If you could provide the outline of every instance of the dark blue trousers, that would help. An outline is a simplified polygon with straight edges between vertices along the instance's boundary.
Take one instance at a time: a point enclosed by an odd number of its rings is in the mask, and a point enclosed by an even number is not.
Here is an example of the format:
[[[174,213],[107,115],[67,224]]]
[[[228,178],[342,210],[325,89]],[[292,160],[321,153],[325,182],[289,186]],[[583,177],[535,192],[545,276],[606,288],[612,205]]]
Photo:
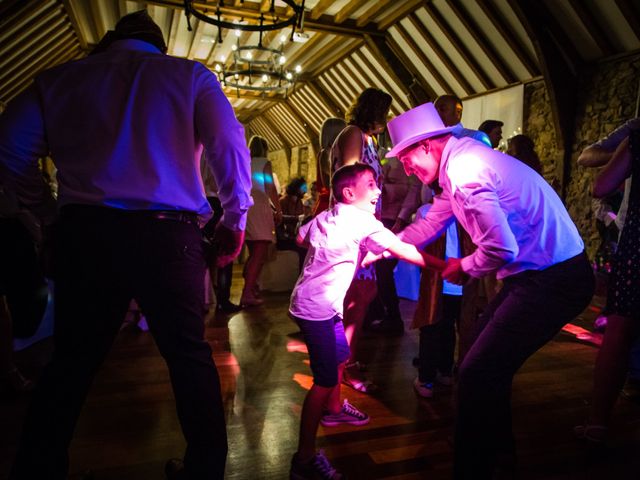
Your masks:
[[[467,354],[459,370],[454,463],[455,479],[490,480],[497,463],[507,458],[511,464],[515,461],[515,447],[511,424],[510,396],[514,374],[529,357],[554,337],[562,327],[585,309],[593,296],[595,283],[592,269],[586,256],[582,254],[541,271],[526,271],[506,278],[502,289],[483,314],[486,325]]]
[[[154,218],[145,212],[131,212],[88,206],[63,207],[55,236],[54,268],[55,272],[55,307],[54,353],[39,382],[27,415],[12,477],[19,479],[47,478],[53,480],[66,478],[68,467],[67,452],[77,420],[94,377],[107,354],[118,332],[131,298],[135,298],[144,312],[159,350],[167,364],[175,397],[178,416],[187,444],[184,460],[188,478],[222,479],[226,462],[227,440],[218,373],[212,359],[210,346],[204,339],[204,282],[205,262],[202,249],[202,237],[197,225],[180,221]]]

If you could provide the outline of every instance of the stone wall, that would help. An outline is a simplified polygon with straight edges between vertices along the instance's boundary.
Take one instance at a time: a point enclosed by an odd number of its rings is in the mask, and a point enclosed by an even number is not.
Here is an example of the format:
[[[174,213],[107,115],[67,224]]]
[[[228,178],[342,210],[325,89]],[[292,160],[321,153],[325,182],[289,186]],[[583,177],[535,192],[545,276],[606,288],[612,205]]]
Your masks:
[[[599,244],[599,237],[595,227],[595,221],[591,208],[591,187],[596,170],[576,166],[576,160],[583,148],[598,140],[627,120],[634,117],[638,94],[640,75],[640,53],[592,65],[581,73],[576,86],[578,93],[575,123],[575,136],[571,153],[571,169],[566,192],[565,203],[586,244],[588,253],[592,258]],[[559,191],[562,177],[562,160],[556,140],[549,99],[544,82],[541,80],[525,85],[523,132],[531,137],[534,141],[543,165],[545,178]]]

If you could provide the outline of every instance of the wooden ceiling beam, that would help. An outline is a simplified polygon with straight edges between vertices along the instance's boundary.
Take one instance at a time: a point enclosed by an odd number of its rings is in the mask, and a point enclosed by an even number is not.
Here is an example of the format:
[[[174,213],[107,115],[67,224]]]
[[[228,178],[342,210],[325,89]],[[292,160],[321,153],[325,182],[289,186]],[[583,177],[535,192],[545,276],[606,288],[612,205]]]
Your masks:
[[[320,98],[329,108],[333,112],[336,117],[343,118],[345,113],[340,107],[338,102],[327,92],[324,90],[317,80],[313,79],[306,82],[306,83],[316,96]]]
[[[334,3],[334,0],[320,0],[313,8],[310,13],[305,16],[305,22],[309,20],[316,20],[322,16],[325,13],[329,6]]]
[[[314,154],[320,150],[319,145],[319,131],[317,131],[305,120],[303,115],[300,113],[292,102],[288,102],[284,104],[285,109],[295,118],[301,123],[311,145],[313,150]]]
[[[572,144],[575,133],[575,116],[577,101],[577,67],[574,63],[576,59],[572,60],[568,57],[563,45],[558,43],[552,16],[544,3],[536,0],[508,0],[509,4],[525,28],[536,50],[537,55],[540,61],[545,85],[549,96],[553,122],[559,151],[563,158],[559,165],[561,170],[556,173],[560,176],[564,198],[571,171],[571,158]]]
[[[517,77],[506,64],[489,42],[487,37],[479,27],[477,23],[469,13],[463,9],[461,4],[456,0],[446,0],[447,5],[454,13],[458,19],[464,26],[475,40],[484,53],[508,85],[517,81]]]
[[[633,31],[637,39],[640,40],[640,12],[635,5],[636,5],[633,1],[629,0],[615,0],[616,4],[622,13],[628,23],[630,27]]]
[[[462,88],[469,95],[475,93],[475,91],[471,85],[453,62],[430,33],[428,29],[422,23],[414,14],[409,14],[408,19],[413,26],[434,52],[438,58],[444,65]],[[422,55],[426,56],[422,50],[418,49]],[[449,89],[448,93],[453,93],[453,91]],[[401,28],[401,23],[397,25]]]
[[[382,84],[384,90],[393,97],[400,106],[405,109],[410,106],[406,99],[398,99],[395,90],[391,84],[387,81],[385,77],[381,75],[377,75],[375,78]],[[369,70],[375,74],[378,71],[367,57],[362,51],[358,51],[360,52],[355,52],[354,56],[360,59]],[[404,88],[406,88],[403,83],[397,81],[395,82],[405,94],[407,96],[409,96],[409,92]],[[378,58],[380,62],[383,59]]]
[[[362,0],[350,0],[346,5],[342,7],[340,11],[335,14],[334,19],[335,23],[339,24],[348,18],[355,11],[362,5]]]
[[[238,98],[244,100],[253,100],[265,102],[276,103],[281,103],[286,101],[282,96],[278,95],[270,96],[266,94],[260,94],[258,93],[254,94],[244,91],[238,95],[235,89],[230,88],[232,87],[224,87],[223,90],[225,94],[228,98]]]
[[[460,37],[456,35],[454,30],[445,20],[441,13],[430,4],[425,4],[424,7],[429,15],[457,52],[463,59],[467,65],[473,72],[486,90],[494,89],[497,85],[491,80],[462,41]]]
[[[73,1],[67,0],[63,0],[63,5],[73,29],[79,42],[80,46],[84,51],[88,51],[88,43],[83,31],[80,25],[78,13]]]
[[[373,17],[377,14],[382,10],[387,8],[394,0],[377,0],[371,7],[357,17],[356,26],[361,27],[369,23]]]
[[[338,35],[349,36],[360,36],[365,34],[383,37],[384,33],[377,25],[371,24],[366,27],[358,27],[355,20],[349,19],[337,24],[333,16],[323,15],[315,19],[305,18],[304,25],[304,30],[316,31]],[[230,19],[241,19],[248,20],[258,23],[260,16],[259,4],[246,2],[239,8],[232,6],[226,6],[220,9],[221,14]],[[184,2],[176,0],[144,0],[145,4],[161,6],[184,12]],[[193,2],[195,7],[201,9],[205,9],[212,13],[216,11],[214,5],[200,2]],[[287,16],[286,10],[281,7],[276,7],[276,14],[283,18]]]
[[[504,16],[499,8],[495,4],[495,0],[477,0],[480,7],[486,12],[488,17],[496,29],[503,38],[507,44],[512,49],[531,77],[535,77],[540,75],[540,70],[536,64],[536,60],[532,58],[527,49],[518,38],[509,22]]]
[[[432,90],[420,81],[420,75],[416,72],[410,69],[412,64],[404,54],[399,52],[399,49],[389,48],[393,43],[390,35],[386,41],[370,37],[365,37],[365,41],[375,56],[379,58],[382,63],[387,66],[386,71],[403,90],[408,98],[410,106],[416,106],[426,102],[430,99]],[[401,61],[400,57],[404,57]]]
[[[609,56],[615,53],[615,49],[608,37],[601,27],[594,15],[586,8],[585,9],[584,1],[568,0],[571,6],[597,45],[602,52],[604,56]]]
[[[401,6],[393,11],[386,17],[380,20],[377,25],[378,29],[385,32],[390,27],[398,22],[407,15],[413,12],[428,2],[424,0],[406,0],[402,2],[398,2]]]
[[[336,64],[362,46],[363,41],[358,41],[347,43],[343,41],[342,44],[342,48],[335,48],[330,52],[315,65],[317,65],[311,73],[312,77],[320,74],[324,71],[331,68]]]
[[[438,70],[428,57],[415,42],[407,30],[399,23],[396,28],[398,32],[403,39],[409,46],[415,56],[426,68],[431,74],[435,80],[446,93],[456,93],[446,79],[442,76]]]

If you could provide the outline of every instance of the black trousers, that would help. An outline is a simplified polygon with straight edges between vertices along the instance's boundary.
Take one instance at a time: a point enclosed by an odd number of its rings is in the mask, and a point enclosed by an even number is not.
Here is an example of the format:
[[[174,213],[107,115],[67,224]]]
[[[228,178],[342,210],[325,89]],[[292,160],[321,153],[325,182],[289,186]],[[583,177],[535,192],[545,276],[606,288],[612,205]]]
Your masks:
[[[233,272],[233,261],[224,267],[218,267],[215,269],[216,273],[216,279],[211,279],[214,284],[215,288],[216,299],[219,306],[229,304],[230,302],[231,285]],[[206,197],[213,210],[213,216],[206,224],[203,229],[204,234],[210,239],[214,238],[215,229],[217,225],[222,217],[224,212],[220,200],[216,197]],[[215,243],[207,246],[205,253],[206,258],[209,265],[215,264],[217,252],[215,252]]]
[[[428,325],[420,328],[419,343],[419,380],[424,383],[434,383],[438,371],[442,374],[451,375],[454,362],[454,358],[456,334],[456,325],[459,321],[462,296],[441,294],[442,314],[440,319],[432,325]]]
[[[592,269],[585,254],[581,254],[541,271],[526,271],[506,278],[502,289],[482,314],[485,327],[471,347],[459,369],[454,458],[455,479],[491,480],[494,469],[501,459],[508,459],[512,464],[515,457],[515,446],[512,432],[510,402],[512,382],[515,373],[529,357],[555,336],[563,326],[584,310],[593,296],[595,283]]]
[[[399,308],[399,301],[396,288],[394,276],[394,270],[398,262],[398,259],[381,259],[375,263],[378,292],[376,301],[380,302],[384,310],[384,321],[398,322],[402,323],[402,320]],[[386,228],[391,229],[395,223],[395,219],[382,219],[382,223]]]
[[[55,306],[54,353],[39,382],[27,415],[12,478],[25,479],[44,478],[54,480],[66,478],[68,467],[67,451],[77,420],[93,379],[116,337],[131,298],[135,298],[145,314],[158,348],[168,367],[175,397],[178,417],[187,443],[184,459],[189,478],[223,479],[227,449],[227,440],[218,373],[212,359],[210,346],[204,339],[204,260],[201,235],[197,225],[175,220],[153,218],[147,213],[83,206],[63,207],[56,233],[54,258],[55,278]]]

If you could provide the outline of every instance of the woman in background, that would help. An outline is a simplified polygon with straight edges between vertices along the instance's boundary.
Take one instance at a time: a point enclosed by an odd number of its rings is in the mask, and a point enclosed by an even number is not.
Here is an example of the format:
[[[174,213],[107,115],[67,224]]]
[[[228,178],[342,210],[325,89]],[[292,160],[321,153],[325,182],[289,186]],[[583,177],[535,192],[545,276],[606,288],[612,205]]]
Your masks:
[[[244,306],[257,306],[263,303],[259,290],[258,281],[263,266],[267,258],[270,245],[275,241],[275,225],[282,221],[282,213],[277,192],[274,184],[271,163],[267,158],[268,146],[267,140],[259,136],[253,136],[249,142],[251,161],[252,189],[251,193],[254,203],[248,211],[245,237],[245,242],[249,252],[249,256],[244,266],[243,275],[245,283],[240,302]]]
[[[331,148],[337,136],[344,130],[347,125],[346,121],[342,119],[334,117],[330,117],[325,119],[321,127],[320,136],[320,150],[317,157],[317,175],[316,186],[318,193],[318,198],[313,210],[313,216],[325,210],[329,207],[330,199],[330,181],[332,172],[331,155]]]
[[[348,125],[340,133],[332,146],[330,159],[333,172],[343,166],[361,162],[369,165],[375,170],[377,187],[382,189],[383,176],[382,167],[378,153],[376,136],[384,131],[392,99],[390,95],[383,91],[375,88],[367,88],[361,93],[352,106],[346,116]],[[345,333],[351,349],[351,355],[343,376],[343,383],[361,392],[368,393],[376,389],[375,385],[365,378],[361,371],[362,366],[356,359],[357,340],[369,305],[376,296],[377,290],[374,264],[369,266],[358,270],[344,300],[344,319]],[[376,217],[380,219],[381,203],[379,198],[376,207]]]

